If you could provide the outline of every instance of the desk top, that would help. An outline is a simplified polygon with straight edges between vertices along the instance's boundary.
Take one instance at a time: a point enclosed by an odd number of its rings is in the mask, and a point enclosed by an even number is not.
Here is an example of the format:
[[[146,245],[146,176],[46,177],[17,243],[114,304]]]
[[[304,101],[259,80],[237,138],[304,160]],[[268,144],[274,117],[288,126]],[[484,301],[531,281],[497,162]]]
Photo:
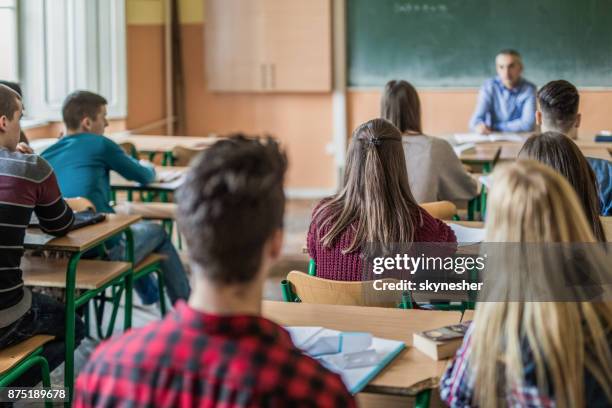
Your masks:
[[[480,163],[488,163],[495,162],[500,155],[501,150],[499,146],[495,146],[487,144],[481,144],[475,146],[475,148],[462,153],[460,156],[460,160],[465,163],[477,164]]]
[[[369,332],[378,337],[399,340],[406,343],[407,348],[370,382],[364,391],[398,395],[406,395],[413,396],[425,389],[435,387],[446,366],[447,361],[435,361],[411,346],[413,333],[460,322],[461,312],[411,310],[371,307],[333,305],[263,301],[263,315],[279,324],[287,326],[319,326],[344,331],[360,331]]]
[[[36,249],[51,250],[73,252],[82,252],[92,248],[109,238],[124,230],[129,226],[139,221],[141,217],[137,215],[129,215],[107,214],[106,220],[96,224],[77,229],[68,233],[66,236],[55,238],[43,245],[30,244],[26,243],[24,245],[26,249]],[[36,228],[27,228],[27,235],[44,235],[40,229]]]
[[[108,136],[117,143],[132,143],[139,152],[171,152],[177,146],[181,146],[192,149],[204,149],[222,138],[216,137],[181,136],[138,135],[131,134],[127,135],[119,134]]]
[[[168,182],[160,182],[158,181],[144,185],[133,181],[127,180],[117,173],[113,171],[110,172],[110,184],[112,188],[148,191],[162,191],[173,192],[181,186],[184,180],[182,177],[190,167],[183,167],[175,166],[171,167],[157,166],[155,168],[158,175],[167,172],[172,172],[181,173],[180,177]]]

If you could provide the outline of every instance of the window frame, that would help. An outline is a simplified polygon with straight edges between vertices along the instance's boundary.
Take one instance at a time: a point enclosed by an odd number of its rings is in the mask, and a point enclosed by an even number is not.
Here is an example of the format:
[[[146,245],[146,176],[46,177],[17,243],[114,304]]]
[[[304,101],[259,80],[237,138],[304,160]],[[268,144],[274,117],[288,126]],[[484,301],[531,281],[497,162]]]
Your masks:
[[[24,100],[28,117],[38,120],[61,121],[61,105],[66,95],[77,89],[89,90],[103,95],[108,101],[108,118],[113,119],[124,119],[127,115],[126,22],[125,9],[125,0],[19,0],[21,6],[18,10],[19,50],[28,50],[20,53],[19,75],[24,94]]]

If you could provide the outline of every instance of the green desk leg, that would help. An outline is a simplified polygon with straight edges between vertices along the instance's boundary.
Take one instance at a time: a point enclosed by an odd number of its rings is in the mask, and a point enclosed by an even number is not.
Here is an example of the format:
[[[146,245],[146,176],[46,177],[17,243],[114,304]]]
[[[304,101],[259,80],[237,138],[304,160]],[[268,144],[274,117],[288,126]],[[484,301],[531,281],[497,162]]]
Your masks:
[[[476,205],[478,200],[478,196],[468,201],[467,216],[467,217],[469,221],[473,221],[475,216]]]
[[[309,260],[308,269],[308,274],[311,276],[316,276],[316,264],[314,260],[312,259]]]
[[[66,278],[66,299],[65,322],[65,369],[64,381],[65,385],[68,389],[69,395],[69,401],[72,401],[74,381],[74,362],[75,340],[75,320],[76,316],[75,305],[76,273],[77,269],[77,265],[81,257],[81,252],[72,254],[68,263]],[[66,403],[65,406],[70,406],[70,403]]]
[[[22,361],[7,374],[0,379],[0,387],[6,387],[16,380],[28,371],[34,366],[39,365],[41,369],[42,381],[43,387],[47,388],[51,386],[50,379],[50,369],[47,360],[41,355],[42,347],[40,347]],[[45,408],[53,408],[53,402],[45,400],[44,404]]]
[[[294,302],[296,301],[295,296],[291,288],[291,284],[286,280],[284,280],[280,283],[282,295],[285,302]]]
[[[428,408],[430,404],[431,394],[431,389],[427,389],[422,391],[418,393],[415,399],[415,408]]]
[[[486,186],[483,185],[481,189],[480,200],[480,215],[482,220],[484,221],[485,219],[486,210],[487,196],[487,191]]]
[[[125,278],[125,311],[124,330],[130,329],[132,324],[132,304],[133,290],[134,258],[134,249],[133,234],[129,226],[124,232],[126,237],[126,260],[131,263],[130,271]]]

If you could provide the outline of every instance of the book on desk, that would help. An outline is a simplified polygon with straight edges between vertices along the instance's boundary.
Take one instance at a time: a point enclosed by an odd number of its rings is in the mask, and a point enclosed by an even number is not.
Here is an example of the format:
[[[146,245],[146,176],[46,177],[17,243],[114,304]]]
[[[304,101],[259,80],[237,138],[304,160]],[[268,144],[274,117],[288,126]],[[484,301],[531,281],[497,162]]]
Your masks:
[[[360,333],[342,332],[321,327],[307,326],[285,327],[290,334],[294,345],[318,361],[328,369],[340,375],[348,390],[353,394],[358,393],[385,367],[405,348],[405,344],[399,341],[374,337],[368,333]]]

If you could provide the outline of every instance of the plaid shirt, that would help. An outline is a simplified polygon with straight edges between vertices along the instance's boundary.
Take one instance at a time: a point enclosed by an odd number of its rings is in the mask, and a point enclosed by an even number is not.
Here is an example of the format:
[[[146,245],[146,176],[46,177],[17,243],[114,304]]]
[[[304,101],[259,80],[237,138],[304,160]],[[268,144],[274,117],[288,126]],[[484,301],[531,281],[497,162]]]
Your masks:
[[[449,365],[440,382],[440,391],[441,399],[450,407],[467,407],[476,406],[474,399],[475,378],[469,366],[469,359],[471,352],[471,344],[474,325],[472,324],[469,328],[464,339],[462,346],[457,352],[455,358]],[[542,395],[535,384],[534,385],[524,384],[523,386],[513,388],[511,392],[506,395],[506,404],[508,407],[551,408],[555,407],[554,401],[548,396]]]
[[[469,363],[471,348],[472,336],[474,325],[472,324],[467,332],[461,347],[457,352],[455,358],[449,365],[440,382],[440,391],[441,399],[450,407],[466,407],[477,406],[474,400],[475,394],[475,379]],[[514,385],[505,396],[507,407],[541,408],[552,408],[556,406],[552,390],[544,395],[537,386],[533,357],[526,343],[523,357],[524,373],[523,383]],[[589,371],[585,369],[585,402],[587,407],[610,407],[612,402],[607,399],[604,390]]]
[[[179,302],[174,311],[161,321],[153,323],[141,329],[132,330],[119,338],[103,343],[93,354],[76,381],[74,407],[148,406],[163,407],[258,407],[263,406],[352,407],[356,404],[338,375],[331,373],[294,346],[288,333],[278,325],[262,317],[241,315],[231,316],[218,316],[199,313],[183,302]]]

